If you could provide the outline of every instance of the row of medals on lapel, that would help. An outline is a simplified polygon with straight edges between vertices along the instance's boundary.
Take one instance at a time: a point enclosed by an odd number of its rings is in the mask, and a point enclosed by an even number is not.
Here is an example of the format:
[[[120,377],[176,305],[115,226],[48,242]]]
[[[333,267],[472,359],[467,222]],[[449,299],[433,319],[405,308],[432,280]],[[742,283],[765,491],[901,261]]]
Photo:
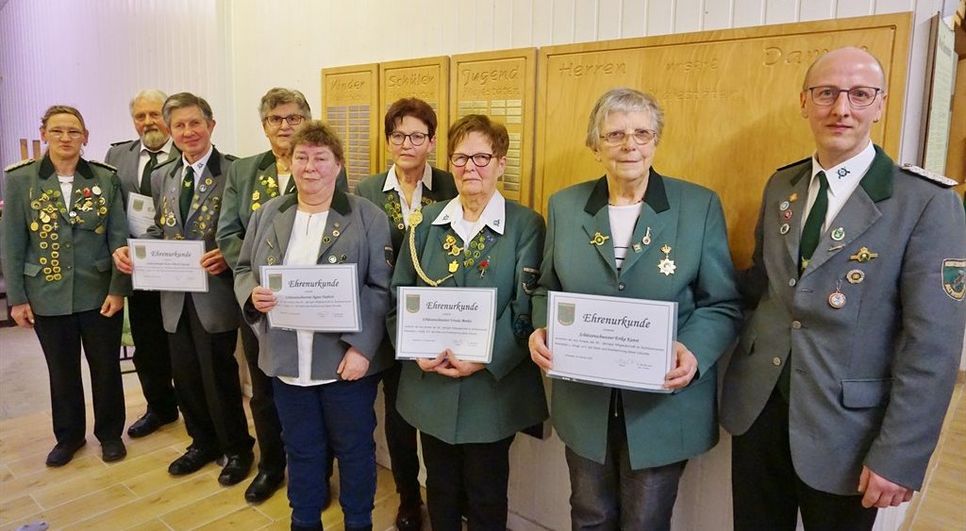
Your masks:
[[[660,273],[666,276],[670,276],[674,274],[676,270],[676,265],[674,260],[670,259],[670,254],[673,248],[666,243],[661,246],[660,250],[665,257],[658,262],[658,269]],[[645,246],[649,246],[652,242],[651,231],[651,227],[647,227],[644,235],[640,243],[636,242],[632,243],[632,248],[635,253],[641,252]],[[589,243],[598,247],[604,244],[610,237],[597,230]]]
[[[279,193],[278,185],[275,178],[266,174],[259,174],[258,181],[264,191],[267,200],[277,197]],[[261,208],[262,191],[258,190],[253,190],[251,197],[251,211],[253,212]]]
[[[46,282],[63,280],[62,269],[60,265],[59,221],[57,217],[58,212],[67,214],[72,226],[85,223],[85,218],[78,213],[96,211],[98,223],[93,232],[103,234],[106,229],[100,221],[106,217],[107,213],[106,201],[99,186],[74,190],[75,198],[72,209],[67,213],[66,206],[60,207],[55,204],[61,197],[61,190],[43,191],[37,199],[32,199],[30,203],[32,210],[36,211],[36,218],[30,222],[30,230],[38,234],[39,240],[38,246],[41,251],[41,255],[38,260],[42,268],[42,273]]]
[[[406,227],[403,219],[402,208],[399,198],[398,193],[394,191],[390,191],[386,196],[386,200],[384,204],[384,209],[391,221],[399,231],[404,231]],[[421,208],[433,203],[433,199],[423,196],[421,199]]]
[[[323,235],[321,242],[326,245],[333,241],[341,235],[341,222],[334,222],[330,234]],[[348,258],[346,254],[337,255],[332,254],[327,257],[327,262],[331,264],[341,263],[345,263]],[[270,254],[266,259],[266,264],[270,266],[279,264],[278,258],[274,254]],[[270,240],[266,240],[268,247],[274,251],[275,247]]]
[[[779,232],[782,236],[788,234],[790,230],[789,222],[793,216],[792,204],[798,200],[798,193],[793,193],[786,199],[779,203],[780,222]],[[842,309],[847,304],[847,297],[841,290],[843,280],[838,280],[834,291],[827,296],[828,305],[834,309]],[[867,246],[862,246],[858,251],[849,257],[850,261],[861,263],[866,263],[877,258],[879,253],[871,251]],[[854,285],[863,282],[865,277],[865,271],[856,268],[848,271],[845,276],[847,282]],[[846,233],[844,227],[835,227],[830,234],[830,238],[835,242],[840,242],[845,239]],[[837,244],[827,250],[833,252],[841,249],[845,245]],[[803,259],[802,269],[807,268],[808,260]]]
[[[199,214],[194,217],[192,232],[196,234],[204,234],[207,229],[215,229],[211,222],[213,216],[218,213],[221,197],[217,195],[211,198],[211,205],[199,203],[200,198],[199,194],[204,194],[213,184],[213,179],[208,177],[198,186],[198,193],[193,194],[190,211],[196,211],[201,210]],[[168,227],[176,227],[177,221],[174,212],[171,208],[167,196],[162,199],[162,216],[164,225]],[[182,239],[185,237],[179,234],[173,239]],[[186,183],[182,185],[186,189],[190,186]]]

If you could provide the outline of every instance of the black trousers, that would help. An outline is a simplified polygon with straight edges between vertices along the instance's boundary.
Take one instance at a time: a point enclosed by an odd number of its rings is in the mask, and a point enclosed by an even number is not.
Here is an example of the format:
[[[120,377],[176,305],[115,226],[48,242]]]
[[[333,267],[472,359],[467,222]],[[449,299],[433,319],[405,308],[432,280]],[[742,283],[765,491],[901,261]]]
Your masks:
[[[462,513],[466,514],[469,531],[505,531],[508,511],[507,493],[509,473],[509,450],[514,436],[490,443],[472,443],[452,445],[424,433],[420,433],[427,472],[427,505],[433,531],[460,531]]]
[[[61,316],[35,316],[34,328],[45,356],[49,375],[54,434],[58,443],[73,443],[85,438],[86,426],[86,411],[81,369],[81,346],[87,359],[90,370],[95,421],[94,434],[100,442],[120,440],[125,421],[125,409],[119,357],[123,317],[122,311],[109,318],[101,316],[98,309]]]
[[[185,295],[184,307],[176,332],[169,335],[172,371],[178,404],[182,412],[188,433],[193,439],[192,446],[207,451],[219,451],[227,455],[236,455],[251,452],[255,441],[248,434],[247,422],[242,403],[242,397],[237,364],[234,355],[237,338],[237,330],[219,333],[209,333],[202,326],[190,293]]]
[[[816,490],[804,483],[795,472],[790,453],[788,422],[788,404],[776,388],[760,415],[745,434],[733,437],[732,460],[732,474],[734,525],[736,531],[754,531],[765,529],[778,531],[795,529],[800,508],[805,530],[871,530],[877,515],[877,508],[865,509],[861,504],[862,495],[844,496]]]
[[[159,291],[133,291],[128,298],[131,330],[135,346],[133,361],[147,405],[147,410],[164,420],[170,420],[178,417],[177,400],[172,382],[171,363],[167,335],[163,327]]]
[[[402,365],[396,361],[391,367],[382,372],[385,409],[385,420],[384,429],[391,461],[392,471],[401,505],[418,505],[421,501],[421,492],[418,477],[420,467],[418,454],[417,437],[417,430],[407,422],[399,413],[396,407],[397,398]]]
[[[283,474],[286,466],[286,459],[282,436],[282,429],[274,399],[274,389],[272,379],[266,375],[258,366],[259,347],[257,338],[251,328],[246,324],[242,324],[240,330],[244,353],[252,384],[252,398],[249,402],[260,452],[259,471],[271,474]]]

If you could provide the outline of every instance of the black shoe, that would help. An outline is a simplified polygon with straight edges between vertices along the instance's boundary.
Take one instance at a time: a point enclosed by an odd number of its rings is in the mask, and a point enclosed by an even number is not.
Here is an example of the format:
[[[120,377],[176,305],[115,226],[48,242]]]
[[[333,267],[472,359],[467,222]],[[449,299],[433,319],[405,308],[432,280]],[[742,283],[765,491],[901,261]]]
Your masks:
[[[298,525],[293,522],[290,527],[291,531],[323,531],[323,528],[321,522],[316,525],[306,526]]]
[[[102,449],[102,460],[105,462],[114,462],[123,459],[127,454],[126,448],[122,441],[119,439],[117,440],[106,441],[101,443]]]
[[[219,483],[224,486],[229,486],[237,484],[246,478],[251,468],[254,458],[253,453],[227,455],[227,461],[223,469],[218,478]]]
[[[77,451],[87,443],[85,438],[73,443],[59,443],[51,450],[46,459],[46,466],[51,467],[59,467],[65,465],[70,462]]]
[[[260,503],[270,498],[281,485],[284,479],[284,473],[271,473],[259,471],[245,492],[245,498],[247,502],[254,503]]]
[[[128,428],[127,432],[130,437],[134,438],[138,438],[146,436],[154,432],[164,425],[173,422],[177,420],[177,414],[173,417],[169,419],[162,418],[149,410]]]
[[[422,519],[421,502],[419,503],[414,503],[400,504],[395,521],[396,528],[400,531],[419,531],[422,527]]]
[[[168,470],[169,474],[176,476],[180,476],[190,474],[199,470],[209,463],[216,460],[219,454],[215,451],[207,451],[193,447],[189,447],[185,454],[178,458],[169,465]]]

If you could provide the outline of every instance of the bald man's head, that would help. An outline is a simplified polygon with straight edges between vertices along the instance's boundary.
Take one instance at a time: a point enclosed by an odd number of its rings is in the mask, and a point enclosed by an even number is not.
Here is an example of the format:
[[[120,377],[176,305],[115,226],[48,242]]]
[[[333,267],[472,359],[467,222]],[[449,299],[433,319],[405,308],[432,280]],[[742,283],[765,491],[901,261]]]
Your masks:
[[[835,63],[845,62],[850,63],[857,68],[868,68],[877,71],[880,82],[878,86],[884,92],[886,92],[886,81],[883,67],[880,61],[872,54],[858,47],[844,47],[842,48],[834,49],[819,57],[811,64],[806,72],[803,82],[802,91],[806,91],[809,87],[814,85],[810,82],[813,71],[824,63],[831,61]]]

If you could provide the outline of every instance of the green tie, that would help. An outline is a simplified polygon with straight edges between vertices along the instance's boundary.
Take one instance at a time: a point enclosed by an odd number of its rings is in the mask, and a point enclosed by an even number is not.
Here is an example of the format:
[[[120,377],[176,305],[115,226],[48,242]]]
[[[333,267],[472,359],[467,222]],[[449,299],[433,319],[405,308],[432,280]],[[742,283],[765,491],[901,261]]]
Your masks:
[[[821,228],[825,221],[828,208],[828,194],[829,184],[824,171],[820,171],[817,175],[820,183],[820,188],[810,211],[807,217],[801,236],[799,254],[800,260],[799,275],[804,271],[816,248],[821,235]]]
[[[158,163],[158,156],[160,152],[148,151],[149,155],[149,159],[145,165],[142,172],[139,189],[139,192],[144,195],[151,196],[151,186],[150,177],[151,173]]]
[[[193,198],[194,190],[194,169],[189,165],[185,170],[182,185],[183,189],[181,191],[179,198],[179,204],[182,221],[182,223],[185,223],[187,218],[190,206]]]

